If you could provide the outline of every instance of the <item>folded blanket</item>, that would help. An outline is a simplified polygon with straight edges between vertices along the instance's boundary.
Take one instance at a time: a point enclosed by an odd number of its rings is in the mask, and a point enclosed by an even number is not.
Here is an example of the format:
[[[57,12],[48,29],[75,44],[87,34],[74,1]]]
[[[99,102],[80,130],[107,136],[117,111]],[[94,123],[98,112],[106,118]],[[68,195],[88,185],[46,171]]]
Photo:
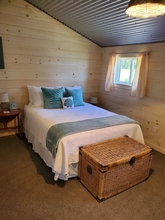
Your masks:
[[[137,123],[139,124],[140,123],[128,117],[121,115],[115,115],[113,116],[104,117],[100,118],[96,118],[84,120],[79,121],[62,123],[51,126],[49,130],[48,131],[46,139],[46,145],[47,149],[51,152],[54,158],[55,158],[56,153],[57,151],[58,143],[61,139],[62,137],[73,134],[73,133],[77,133],[91,130],[103,128],[113,126],[124,124]]]

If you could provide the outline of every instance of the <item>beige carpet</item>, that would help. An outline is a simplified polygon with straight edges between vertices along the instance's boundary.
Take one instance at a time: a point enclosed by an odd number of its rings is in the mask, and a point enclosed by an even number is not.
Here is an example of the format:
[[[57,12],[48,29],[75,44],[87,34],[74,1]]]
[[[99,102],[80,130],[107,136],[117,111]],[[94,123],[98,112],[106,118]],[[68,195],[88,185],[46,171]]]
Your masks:
[[[165,220],[165,155],[154,151],[151,173],[149,179],[123,192],[100,203],[90,194],[78,180],[77,177],[66,182],[60,181],[55,182],[53,178],[54,176],[50,168],[47,167],[42,160],[32,149],[31,143],[29,145],[24,137],[21,141],[17,136],[0,137],[0,219],[3,220],[54,220],[102,220]]]

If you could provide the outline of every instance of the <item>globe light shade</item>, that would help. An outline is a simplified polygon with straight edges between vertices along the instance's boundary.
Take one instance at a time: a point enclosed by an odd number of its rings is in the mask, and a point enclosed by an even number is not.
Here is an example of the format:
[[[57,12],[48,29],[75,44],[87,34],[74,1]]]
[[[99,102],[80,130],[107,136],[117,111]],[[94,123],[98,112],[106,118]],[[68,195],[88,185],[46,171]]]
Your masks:
[[[129,4],[127,9],[126,9],[125,13],[129,16],[137,18],[153,18],[159,16],[163,16],[165,13],[165,0],[152,0],[148,1],[142,0],[131,0]]]

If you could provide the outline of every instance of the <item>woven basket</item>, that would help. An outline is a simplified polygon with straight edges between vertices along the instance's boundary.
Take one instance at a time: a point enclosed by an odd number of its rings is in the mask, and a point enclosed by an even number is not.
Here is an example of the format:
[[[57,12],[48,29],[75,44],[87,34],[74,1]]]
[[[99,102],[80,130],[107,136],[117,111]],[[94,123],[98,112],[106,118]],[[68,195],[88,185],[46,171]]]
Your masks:
[[[151,164],[152,155],[151,148],[132,139],[126,136],[118,138],[84,146],[80,148],[79,153],[79,166],[78,175],[81,182],[99,201],[106,199],[133,186],[143,181],[148,178]]]

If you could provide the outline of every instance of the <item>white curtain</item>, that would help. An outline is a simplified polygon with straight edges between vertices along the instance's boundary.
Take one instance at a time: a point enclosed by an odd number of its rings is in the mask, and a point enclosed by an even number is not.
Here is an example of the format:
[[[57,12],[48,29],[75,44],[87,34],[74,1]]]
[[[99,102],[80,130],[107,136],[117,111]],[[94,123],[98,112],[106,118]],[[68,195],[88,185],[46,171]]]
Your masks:
[[[108,67],[108,69],[105,82],[105,91],[112,91],[113,89],[113,81],[114,73],[116,58],[116,54],[112,54],[110,57]]]
[[[135,72],[134,78],[133,80],[131,92],[131,96],[135,96],[141,98],[145,97],[146,93],[147,78],[148,72],[148,58],[149,56],[147,52],[143,52],[145,53],[140,53],[138,56],[137,62],[137,66]]]

